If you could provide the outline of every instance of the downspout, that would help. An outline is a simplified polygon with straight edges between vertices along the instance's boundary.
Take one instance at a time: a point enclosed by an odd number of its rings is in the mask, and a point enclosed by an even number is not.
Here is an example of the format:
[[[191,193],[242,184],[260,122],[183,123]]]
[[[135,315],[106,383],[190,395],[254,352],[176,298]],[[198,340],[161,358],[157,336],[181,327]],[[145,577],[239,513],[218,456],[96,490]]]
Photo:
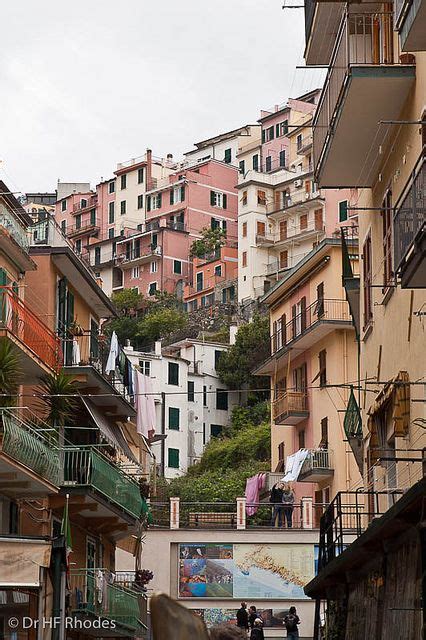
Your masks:
[[[348,355],[347,348],[348,350],[347,339],[347,334],[346,330],[343,330],[343,357],[344,379],[344,385],[345,383],[344,392],[345,401],[346,407],[348,402],[347,393],[347,389],[346,385],[348,381]],[[348,456],[349,452],[346,450],[345,452],[345,459],[346,481],[346,487],[349,491],[350,485],[350,480],[349,465]],[[345,450],[346,448],[346,443],[345,445]]]
[[[162,401],[161,420],[161,436],[162,434],[161,443],[161,474],[163,478],[165,474],[165,404],[166,396],[165,392],[161,392]]]

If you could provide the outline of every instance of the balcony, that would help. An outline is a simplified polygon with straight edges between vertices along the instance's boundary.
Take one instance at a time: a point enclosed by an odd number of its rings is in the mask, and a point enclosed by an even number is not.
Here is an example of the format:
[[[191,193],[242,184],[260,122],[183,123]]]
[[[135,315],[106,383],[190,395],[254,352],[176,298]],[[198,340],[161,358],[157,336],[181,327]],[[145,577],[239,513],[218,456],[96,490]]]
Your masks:
[[[402,288],[426,288],[426,160],[423,152],[406,186],[395,208],[394,221],[394,262],[396,272],[400,273]]]
[[[286,352],[291,348],[301,352],[307,349],[333,331],[340,328],[348,328],[352,325],[348,304],[346,300],[327,299],[319,299],[295,316],[275,333],[272,335],[271,342],[272,354],[276,354],[281,351]]]
[[[268,216],[277,220],[281,218],[281,213],[289,211],[289,213],[304,212],[317,206],[317,201],[322,198],[319,190],[311,191],[306,191],[303,187],[303,178],[297,179],[297,177],[294,182],[300,181],[302,184],[294,189],[291,194],[287,196],[280,202],[268,203],[266,208]],[[303,174],[303,177],[313,172],[313,166],[311,171],[307,174]]]
[[[117,255],[116,262],[122,269],[128,269],[151,260],[161,258],[162,254],[162,247],[158,245],[140,249],[133,248],[129,251]]]
[[[325,2],[312,0],[305,0],[304,4],[305,10],[305,36],[306,46],[304,58],[307,65],[328,65],[333,52],[333,47],[344,7],[344,3],[333,0],[329,2]]]
[[[0,472],[2,493],[14,497],[24,498],[57,493],[60,480],[60,465],[59,450],[48,441],[39,431],[10,411],[2,409],[0,413]]]
[[[275,424],[281,424],[296,425],[309,417],[308,402],[308,397],[306,392],[302,391],[288,391],[282,396],[272,402],[272,413]]]
[[[88,447],[65,447],[63,451],[64,458],[63,462],[64,474],[62,485],[63,491],[70,494],[74,509],[78,509],[77,504],[80,504],[79,515],[91,521],[91,527],[100,527],[104,533],[107,527],[112,537],[119,537],[120,532],[126,532],[129,525],[133,525],[141,517],[145,510],[145,501],[141,496],[138,484],[122,471],[119,466],[94,448]],[[110,517],[112,512],[115,517]]]
[[[1,202],[0,205],[0,228],[16,242],[20,246],[23,251],[28,252],[29,248],[29,243],[26,231],[25,229],[18,221],[6,208]]]
[[[358,339],[360,335],[360,280],[359,275],[354,273],[353,266],[354,258],[358,259],[359,253],[359,243],[358,238],[359,230],[357,226],[341,227],[342,251],[342,281],[345,291],[357,337]]]
[[[114,574],[105,569],[71,569],[69,578],[70,584],[70,611],[66,614],[82,621],[92,622],[100,619],[102,637],[130,637],[147,638],[147,611],[146,596],[141,592],[117,582]],[[84,628],[84,635],[99,637],[99,630],[95,625],[88,624]]]
[[[426,3],[422,0],[395,0],[394,5],[394,10],[395,24],[400,36],[401,50],[410,52],[426,50],[426,32],[425,28],[426,20]]]
[[[96,218],[83,223],[71,225],[66,229],[66,233],[67,237],[72,238],[76,238],[81,235],[95,235],[99,233],[100,227],[99,220]]]
[[[80,202],[74,203],[73,208],[73,213],[77,213],[88,209],[92,209],[96,207],[97,205],[97,195],[95,194],[93,195],[85,198],[81,198]],[[83,207],[81,204],[81,200],[86,201],[86,203]]]
[[[319,483],[332,478],[334,474],[334,469],[332,451],[325,449],[311,449],[302,465],[298,479],[299,482],[312,482]]]
[[[185,223],[182,221],[168,221],[166,227],[167,228],[175,231],[179,231],[183,232],[187,231]]]
[[[381,164],[386,154],[389,132],[380,128],[379,121],[398,119],[409,92],[415,80],[415,66],[393,62],[397,54],[393,50],[393,21],[391,13],[362,13],[354,14],[344,11],[329,69],[314,120],[313,129],[313,152],[315,163],[315,178],[319,186],[332,188],[355,187],[371,187],[377,180]]]
[[[23,383],[32,384],[41,375],[58,370],[62,361],[62,354],[60,340],[25,304],[18,296],[11,287],[0,287],[0,337],[7,339],[14,343],[19,353],[21,367],[23,375]]]
[[[26,230],[1,202],[0,204],[0,249],[16,263],[20,270],[24,272],[36,268],[28,254],[29,250],[29,241]]]
[[[307,155],[311,153],[313,142],[313,137],[312,135],[308,135],[303,138],[302,138],[301,142],[297,144],[297,154],[300,155]]]

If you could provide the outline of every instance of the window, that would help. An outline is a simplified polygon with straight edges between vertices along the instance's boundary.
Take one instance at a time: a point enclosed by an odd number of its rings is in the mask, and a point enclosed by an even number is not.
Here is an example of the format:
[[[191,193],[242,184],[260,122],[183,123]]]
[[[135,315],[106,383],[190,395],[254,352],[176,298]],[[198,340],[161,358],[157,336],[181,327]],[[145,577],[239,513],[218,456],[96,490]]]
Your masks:
[[[171,468],[179,469],[179,449],[172,448],[168,448],[168,467]]]
[[[264,143],[270,141],[274,139],[274,126],[269,127],[269,128],[262,130],[262,143]]]
[[[179,430],[180,424],[180,412],[179,408],[169,407],[168,411],[169,417],[169,421],[168,425],[169,429],[175,430]]]
[[[286,154],[285,150],[281,150],[279,154],[279,166],[281,167],[285,167],[286,165]]]
[[[77,230],[81,228],[82,219],[82,215],[80,214],[79,214],[75,216],[75,227]]]
[[[216,265],[214,269],[214,275],[220,277],[222,274],[222,265]]]
[[[227,226],[227,221],[225,220],[220,220],[215,218],[211,218],[211,229],[221,229],[226,232]]]
[[[81,253],[82,249],[82,241],[83,240],[80,239],[76,240],[75,248],[77,253]]]
[[[143,195],[141,194],[142,195],[138,195],[137,200],[137,207],[138,209],[142,209],[143,207]]]
[[[302,134],[298,134],[296,140],[297,147],[297,151],[301,151],[300,150],[302,147],[303,141]]]
[[[87,207],[87,199],[83,198],[80,201],[80,208],[82,209],[86,207]]]
[[[347,220],[348,218],[348,202],[349,201],[345,200],[338,203],[339,211],[339,222],[343,222]]]
[[[108,231],[108,238],[111,239],[114,237],[114,229],[112,228],[111,227]]]
[[[152,273],[156,273],[158,269],[158,263],[156,261],[152,261],[150,264],[150,272]]]
[[[211,191],[210,192],[210,202],[211,206],[218,207],[225,209],[227,208],[227,195],[221,192]]]
[[[139,278],[140,273],[139,266],[137,266],[132,268],[132,278],[135,279]]]
[[[317,301],[316,312],[319,318],[320,317],[324,315],[324,282],[322,282],[317,285]]]
[[[328,417],[326,417],[321,420],[321,440],[319,446],[321,448],[327,449],[328,447]]]
[[[247,190],[244,190],[242,194],[242,205],[247,205],[248,198],[248,194]]]
[[[242,237],[247,237],[247,222],[244,222],[242,225]]]
[[[373,318],[372,297],[372,257],[371,234],[369,233],[365,241],[363,248],[363,286],[364,308],[364,330],[368,328]]]
[[[153,234],[152,235],[152,240],[151,244],[152,248],[156,248],[158,245],[158,235],[159,234],[155,233]]]
[[[182,274],[182,262],[179,260],[173,260],[173,273],[176,274]]]
[[[305,230],[307,229],[308,225],[308,215],[306,214],[302,214],[300,217],[300,231]]]
[[[140,360],[139,362],[139,366],[142,374],[148,376],[150,376],[151,370],[151,362],[149,361]]]
[[[67,203],[66,199],[65,199],[61,201],[61,211],[64,212],[66,211],[67,207]]]
[[[125,190],[127,186],[127,175],[125,174],[121,176],[121,190]]]
[[[207,399],[207,387],[205,384],[203,387],[203,406],[207,407],[208,406]]]
[[[230,149],[226,149],[224,153],[224,162],[227,163],[231,163],[232,157],[232,149],[228,148]]]
[[[216,391],[216,409],[219,410],[228,410],[228,392],[224,390],[218,389]]]
[[[287,239],[287,227],[288,225],[286,220],[280,222],[279,227],[280,240],[284,240]]]
[[[239,172],[244,175],[245,171],[245,162],[246,161],[242,160],[240,161],[239,162]]]
[[[94,226],[96,225],[96,209],[92,209],[90,212],[90,224]]]
[[[219,425],[211,424],[210,429],[210,433],[212,438],[220,437],[222,434],[223,430],[223,426]]]
[[[143,167],[138,169],[138,184],[139,184],[143,183],[144,179],[144,169]]]
[[[186,186],[183,185],[172,188],[170,191],[170,203],[171,205],[179,203],[184,201],[185,199],[185,187]]]
[[[110,224],[114,223],[115,219],[115,202],[111,202],[108,204],[108,208],[109,224]]]
[[[258,236],[260,236],[265,237],[266,231],[266,226],[265,222],[257,221],[256,224],[256,232]]]
[[[214,354],[215,362],[215,368],[217,371],[219,363],[222,356],[223,352],[222,350],[215,350]]]
[[[298,432],[298,437],[299,449],[304,449],[305,447],[305,431],[306,430],[302,429]]]
[[[276,125],[276,137],[281,137],[287,135],[288,131],[288,120],[284,120],[284,121]]]
[[[64,235],[66,234],[66,227],[67,225],[66,220],[63,220],[61,223],[61,230]]]
[[[196,275],[196,290],[198,291],[202,291],[203,289],[203,272],[198,272]]]
[[[270,172],[272,169],[272,158],[271,156],[267,156],[265,160],[265,168],[267,172]]]
[[[126,213],[126,201],[121,201],[120,204],[120,211],[121,215],[127,214]]]
[[[99,265],[101,261],[101,249],[100,247],[96,247],[94,253],[94,263],[95,265]]]
[[[148,295],[153,296],[157,290],[157,282],[154,282],[149,284],[148,293]]]
[[[109,181],[108,190],[109,194],[111,194],[115,192],[115,181],[111,181],[110,183]]]
[[[322,209],[318,209],[314,211],[314,220],[315,230],[319,231],[323,231],[323,211]]]
[[[262,205],[266,205],[266,192],[262,190],[258,190],[257,193],[257,203]]]
[[[279,255],[279,265],[280,269],[286,269],[288,266],[288,251],[286,250],[282,251],[281,251]]]
[[[392,192],[388,190],[384,199],[382,212],[383,224],[383,245],[384,267],[384,289],[391,284],[393,274],[392,251]]]
[[[161,208],[162,204],[162,194],[160,193],[155,195],[147,196],[146,200],[147,204],[147,211],[155,210]]]
[[[242,267],[246,267],[247,265],[247,252],[242,252]]]
[[[319,361],[319,381],[320,387],[322,387],[326,386],[327,382],[326,365],[326,350],[321,350],[318,355]]]
[[[195,402],[195,385],[194,381],[188,381],[187,384],[187,400],[190,402]]]
[[[259,169],[259,156],[258,154],[254,154],[252,158],[252,167],[254,171],[258,171]]]
[[[180,385],[179,384],[179,365],[176,363],[169,362],[168,365],[168,384],[176,386]]]

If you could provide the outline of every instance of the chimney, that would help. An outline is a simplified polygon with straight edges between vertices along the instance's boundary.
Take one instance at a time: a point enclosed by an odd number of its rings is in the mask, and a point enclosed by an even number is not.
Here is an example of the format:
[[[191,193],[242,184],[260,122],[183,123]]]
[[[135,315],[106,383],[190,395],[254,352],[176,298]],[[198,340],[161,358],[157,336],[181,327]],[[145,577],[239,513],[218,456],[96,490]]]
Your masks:
[[[238,331],[238,326],[236,325],[232,325],[229,327],[230,335],[230,345],[234,345],[236,340],[236,335]]]
[[[161,350],[162,346],[162,345],[161,341],[156,341],[154,345],[154,351],[155,355],[160,356],[161,356],[162,352]]]
[[[152,188],[152,151],[151,149],[147,149],[146,154],[146,164],[147,162],[146,171],[146,182],[147,190],[153,189]]]
[[[173,157],[173,154],[172,153],[168,153],[167,155],[167,159],[168,161],[172,161]]]

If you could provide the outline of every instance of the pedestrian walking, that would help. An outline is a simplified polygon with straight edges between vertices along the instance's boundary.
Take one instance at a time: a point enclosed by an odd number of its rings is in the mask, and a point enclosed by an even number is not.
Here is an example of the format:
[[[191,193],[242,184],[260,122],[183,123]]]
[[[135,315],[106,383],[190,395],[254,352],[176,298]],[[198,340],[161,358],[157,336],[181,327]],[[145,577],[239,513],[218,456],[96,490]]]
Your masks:
[[[260,618],[256,618],[254,622],[254,625],[251,632],[250,639],[251,640],[265,640],[263,629],[263,622]]]
[[[260,616],[258,616],[256,606],[253,605],[249,607],[249,616],[248,620],[250,629],[252,629],[254,628],[254,624],[255,620]]]
[[[297,614],[296,607],[292,606],[289,610],[289,614],[284,618],[284,624],[286,628],[287,632],[287,638],[291,638],[293,640],[298,639],[299,637],[298,625],[300,624],[300,620]]]
[[[293,490],[289,484],[285,483],[283,487],[282,496],[282,506],[286,522],[288,528],[292,528],[292,522],[294,506],[295,498]]]
[[[271,490],[270,497],[270,502],[273,506],[272,510],[271,525],[273,527],[278,526],[280,529],[282,526],[283,506],[282,502],[283,490],[283,486],[281,482],[274,484]]]
[[[240,608],[237,612],[237,627],[238,627],[243,630],[244,630],[246,634],[249,628],[249,621],[248,623],[249,618],[247,610],[247,603],[243,601]]]

